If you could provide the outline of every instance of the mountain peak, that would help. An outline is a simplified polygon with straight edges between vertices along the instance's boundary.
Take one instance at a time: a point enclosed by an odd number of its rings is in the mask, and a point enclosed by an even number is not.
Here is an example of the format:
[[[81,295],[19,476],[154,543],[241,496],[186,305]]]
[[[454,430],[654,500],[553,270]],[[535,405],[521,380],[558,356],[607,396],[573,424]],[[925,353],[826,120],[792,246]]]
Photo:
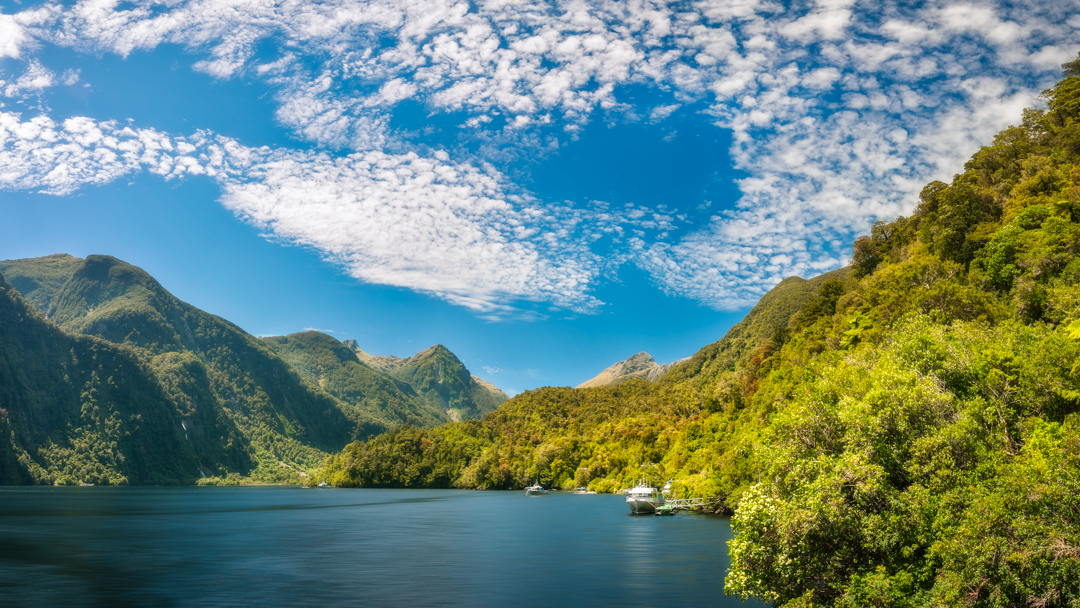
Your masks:
[[[0,271],[17,291],[40,312],[48,318],[51,312],[54,298],[84,260],[64,253],[60,253],[42,257],[0,261]]]
[[[651,355],[646,352],[640,352],[624,360],[611,365],[595,377],[581,384],[576,388],[586,388],[618,384],[634,378],[640,378],[650,381],[654,381],[675,365],[685,359],[660,366]]]
[[[442,344],[435,344],[407,358],[369,354],[361,349],[355,340],[349,340],[342,343],[354,352],[359,360],[370,367],[380,370],[412,386],[434,405],[445,410],[452,419],[478,418],[495,409],[509,398],[504,392],[493,385],[472,375],[463,363],[452,351]]]

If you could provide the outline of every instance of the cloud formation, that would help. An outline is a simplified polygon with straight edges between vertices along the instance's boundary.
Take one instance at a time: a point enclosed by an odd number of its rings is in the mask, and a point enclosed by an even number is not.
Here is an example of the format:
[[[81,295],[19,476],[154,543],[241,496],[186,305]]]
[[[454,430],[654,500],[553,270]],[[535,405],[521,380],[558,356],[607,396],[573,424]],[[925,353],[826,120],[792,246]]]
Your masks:
[[[346,155],[252,148],[205,131],[184,138],[81,117],[58,123],[42,115],[24,122],[18,114],[0,111],[0,188],[38,190],[60,196],[84,186],[107,183],[127,174],[147,171],[168,179],[204,175],[217,181],[223,192],[222,203],[239,217],[283,241],[314,248],[358,279],[430,293],[492,318],[524,314],[506,303],[522,299],[546,301],[578,311],[590,311],[600,303],[585,293],[599,272],[600,260],[585,248],[573,246],[574,213],[542,208],[504,191],[503,177],[490,169],[415,154],[393,155],[373,151]]]
[[[903,2],[703,0],[697,2],[492,0],[470,4],[449,0],[331,0],[321,3],[195,0],[168,3],[85,0],[65,5],[50,3],[0,18],[0,56],[23,60],[25,72],[0,84],[7,97],[25,96],[61,81],[27,55],[35,44],[57,44],[88,53],[129,54],[175,43],[190,49],[194,67],[216,78],[247,78],[265,81],[277,99],[276,118],[298,136],[321,146],[321,152],[254,149],[204,133],[186,139],[74,118],[65,122],[3,114],[2,185],[61,193],[144,169],[168,177],[204,172],[222,183],[224,205],[277,239],[317,249],[361,280],[425,291],[490,315],[511,310],[514,299],[538,300],[585,312],[599,305],[588,293],[601,275],[625,262],[647,269],[662,289],[719,308],[744,308],[786,275],[818,273],[844,263],[852,237],[873,222],[909,212],[923,183],[949,177],[976,148],[1010,123],[1058,76],[1058,64],[1077,56],[1080,2]],[[535,199],[482,159],[487,141],[529,152],[573,137],[593,119],[662,121],[688,107],[733,133],[732,162],[748,176],[738,182],[742,197],[714,215],[681,220],[666,210],[620,209],[579,200],[554,206]],[[428,112],[452,116],[477,134],[471,148],[432,150],[390,127],[393,114],[405,100],[419,102]],[[640,107],[625,94],[633,86],[656,92],[650,106]],[[614,249],[599,255],[593,246],[605,237]]]

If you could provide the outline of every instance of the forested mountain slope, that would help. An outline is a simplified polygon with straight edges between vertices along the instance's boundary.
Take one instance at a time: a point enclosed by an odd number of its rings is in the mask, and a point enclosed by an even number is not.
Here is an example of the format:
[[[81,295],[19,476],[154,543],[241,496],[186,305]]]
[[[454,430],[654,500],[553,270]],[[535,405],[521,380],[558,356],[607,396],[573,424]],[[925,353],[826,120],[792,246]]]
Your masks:
[[[212,409],[196,408],[169,391],[136,353],[94,337],[69,335],[45,320],[0,276],[0,484],[68,483],[157,484],[193,483],[202,470],[244,470],[248,459],[244,440],[229,420],[216,415]]]
[[[47,318],[51,315],[52,300],[84,260],[66,254],[55,254],[49,256],[16,260],[0,260],[0,272],[17,291],[33,306]]]
[[[92,255],[83,260],[63,254],[44,258],[4,261],[0,266],[15,274],[40,312],[49,311],[49,320],[35,318],[72,338],[90,335],[112,344],[139,363],[181,416],[182,429],[197,445],[198,463],[170,464],[167,470],[186,467],[183,474],[167,474],[168,479],[185,484],[203,476],[239,475],[261,481],[300,481],[299,473],[320,463],[328,452],[336,452],[352,440],[388,430],[405,421],[414,425],[436,424],[449,418],[433,412],[419,396],[403,393],[401,384],[389,378],[356,380],[344,391],[352,400],[346,403],[307,381],[270,348],[231,323],[178,300],[142,269],[108,256]],[[51,427],[19,429],[35,445],[48,439],[59,445],[64,444]],[[37,355],[31,351],[12,361],[15,368]],[[120,408],[139,408],[141,404],[115,401],[111,404]],[[130,483],[146,483],[151,477],[128,478]],[[34,392],[24,382],[17,390]],[[375,391],[371,396],[362,394],[365,389]],[[157,458],[151,468],[163,466]]]
[[[574,389],[547,387],[521,393],[478,423],[451,424],[437,429],[399,429],[364,443],[354,443],[342,455],[331,458],[319,477],[344,486],[521,488],[538,478],[546,485],[566,488],[587,485],[602,492],[631,486],[643,471],[663,478],[677,477],[676,491],[698,495],[725,495],[731,505],[753,477],[747,465],[763,420],[759,411],[744,407],[744,391],[752,391],[754,366],[736,366],[736,353],[770,353],[772,337],[782,334],[808,301],[814,311],[822,306],[814,288],[850,277],[850,269],[842,269],[808,281],[794,277],[785,280],[759,302],[727,335],[678,365],[655,383],[636,378],[616,385]]]
[[[441,344],[434,345],[408,358],[371,355],[363,351],[355,341],[350,340],[343,343],[353,350],[360,361],[410,385],[427,400],[431,407],[438,409],[454,420],[476,419],[494,410],[508,399],[507,395],[493,385],[473,376],[460,360],[451,351]]]
[[[401,429],[351,446],[329,460],[320,475],[340,485],[519,487],[537,475],[549,485],[626,488],[641,471],[676,480],[679,493],[719,495],[734,512],[735,538],[725,590],[791,606],[1080,606],[1080,233],[1080,59],[1065,66],[1065,79],[1045,94],[1046,110],[1027,110],[1020,125],[1006,130],[973,157],[951,183],[931,182],[912,216],[878,224],[854,245],[854,267],[818,278],[813,286],[787,279],[765,297],[743,323],[653,384],[638,381],[594,389],[540,389],[519,395],[480,421],[428,430]]]
[[[279,337],[264,337],[259,340],[276,352],[311,385],[317,386],[340,400],[345,408],[356,419],[367,419],[382,425],[382,431],[405,424],[423,427],[439,425],[450,420],[444,408],[433,406],[410,385],[361,363],[353,350],[331,336],[315,331],[308,331]]]

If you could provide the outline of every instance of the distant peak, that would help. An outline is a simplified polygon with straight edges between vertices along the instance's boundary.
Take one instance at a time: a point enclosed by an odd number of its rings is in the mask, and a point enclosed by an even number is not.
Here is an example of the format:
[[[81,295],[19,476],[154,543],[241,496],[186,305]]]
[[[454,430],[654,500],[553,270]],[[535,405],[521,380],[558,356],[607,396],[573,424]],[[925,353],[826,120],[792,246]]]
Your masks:
[[[642,351],[624,360],[613,364],[604,370],[597,376],[581,384],[576,388],[586,388],[618,384],[634,378],[639,378],[651,381],[655,380],[678,362],[663,365],[659,365],[649,353]]]
[[[117,265],[127,265],[127,263],[119,259],[109,255],[101,254],[91,254],[86,257],[84,261],[86,265],[104,265],[108,266]]]
[[[45,256],[39,259],[43,260],[58,261],[82,261],[82,259],[71,255],[66,253],[58,253]]]

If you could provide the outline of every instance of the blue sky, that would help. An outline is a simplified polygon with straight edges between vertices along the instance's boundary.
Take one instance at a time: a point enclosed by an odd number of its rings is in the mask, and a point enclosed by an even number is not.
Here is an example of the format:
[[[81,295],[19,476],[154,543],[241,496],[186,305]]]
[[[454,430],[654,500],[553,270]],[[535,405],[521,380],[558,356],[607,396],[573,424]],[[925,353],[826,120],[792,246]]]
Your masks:
[[[748,0],[594,2],[333,0],[317,3],[251,0],[0,2],[0,260],[56,253],[114,255],[148,270],[177,296],[261,336],[318,328],[376,354],[410,355],[435,342],[449,346],[473,372],[512,393],[542,385],[577,385],[610,364],[645,349],[662,363],[685,357],[718,338],[770,287],[788,275],[810,276],[844,265],[853,239],[875,221],[910,212],[924,183],[949,177],[1061,75],[1059,65],[1078,53],[1079,2],[767,2]]]

